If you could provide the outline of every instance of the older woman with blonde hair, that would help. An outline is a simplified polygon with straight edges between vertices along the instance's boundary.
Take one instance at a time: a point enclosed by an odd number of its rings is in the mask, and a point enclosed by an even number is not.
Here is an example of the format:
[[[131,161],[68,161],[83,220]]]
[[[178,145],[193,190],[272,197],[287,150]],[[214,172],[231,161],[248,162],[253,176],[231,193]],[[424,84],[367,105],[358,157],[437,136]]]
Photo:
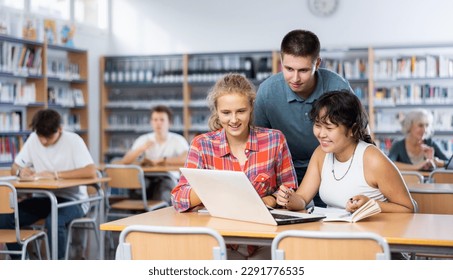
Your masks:
[[[432,140],[433,130],[433,115],[428,111],[424,109],[416,109],[407,113],[401,123],[403,132],[405,136],[403,139],[395,141],[392,146],[389,153],[389,157],[396,165],[401,170],[431,170],[438,167],[443,167],[448,159],[437,143]]]

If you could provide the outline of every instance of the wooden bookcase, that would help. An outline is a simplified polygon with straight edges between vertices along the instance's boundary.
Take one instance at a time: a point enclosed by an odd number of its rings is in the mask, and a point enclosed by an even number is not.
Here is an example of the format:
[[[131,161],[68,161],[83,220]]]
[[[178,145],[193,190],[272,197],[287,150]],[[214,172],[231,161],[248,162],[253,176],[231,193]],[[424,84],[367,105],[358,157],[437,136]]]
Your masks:
[[[123,156],[138,136],[150,131],[149,114],[151,108],[156,105],[161,104],[167,105],[174,111],[175,117],[171,130],[181,134],[189,141],[198,133],[206,132],[208,128],[206,124],[209,112],[205,99],[209,89],[220,75],[229,72],[241,72],[257,84],[272,74],[274,61],[272,52],[239,52],[235,53],[212,53],[150,56],[108,56],[100,58],[101,96],[102,115],[101,120],[101,160],[107,162],[115,158]]]
[[[371,101],[370,113],[373,117],[371,127],[375,138],[381,150],[388,152],[393,140],[402,137],[400,122],[404,117],[405,113],[416,108],[424,108],[432,112],[434,117],[434,138],[448,154],[453,154],[453,112],[450,108],[453,104],[453,45],[421,45],[417,46],[375,47],[370,49],[370,62],[373,72],[370,83],[373,90],[369,97]]]
[[[22,39],[4,35],[0,35],[0,119],[0,166],[10,166],[19,150],[30,133],[29,125],[34,114],[39,110],[45,108],[52,108],[62,114],[65,129],[72,130],[80,134],[88,146],[88,112],[86,104],[88,100],[88,56],[87,51],[83,50],[52,45],[36,41]]]
[[[148,117],[150,108],[158,103],[170,105],[180,117],[173,127],[173,131],[180,133],[189,141],[197,134],[207,131],[207,120],[209,113],[205,99],[208,91],[220,74],[228,72],[242,72],[258,86],[260,82],[273,73],[280,71],[280,55],[278,51],[257,52],[205,53],[186,54],[171,56],[113,56],[101,58],[101,102],[102,106],[101,145],[101,159],[108,160],[116,156],[120,157],[128,150],[137,136],[150,130],[149,121],[145,120],[142,125],[128,124],[121,130],[111,125],[112,117],[121,110],[118,106],[123,106],[126,114],[137,114]],[[388,152],[389,145],[397,137],[402,137],[398,119],[393,117],[416,107],[422,107],[432,110],[438,121],[435,125],[435,138],[449,155],[453,153],[453,116],[448,109],[453,102],[453,45],[433,46],[370,47],[339,49],[325,49],[321,51],[322,67],[335,71],[349,81],[355,93],[362,101],[369,115],[372,136],[383,151]],[[168,75],[160,81],[140,82],[138,71],[133,81],[130,69],[146,70],[149,59],[162,60],[162,65],[157,69],[167,69]],[[421,97],[417,102],[403,102],[395,88],[413,87],[419,85],[431,92],[442,92],[436,100],[425,96]],[[146,91],[152,101],[136,98],[136,105],[128,106],[123,102],[116,105],[112,98],[116,95],[132,96],[138,91]],[[404,57],[408,60],[410,72],[404,76],[396,72]],[[160,95],[165,87],[169,93],[163,97],[154,97]],[[116,82],[111,81],[111,72],[116,72]],[[427,65],[435,65],[436,73]],[[121,82],[117,81],[119,73],[123,76]],[[388,71],[389,76],[383,77],[383,72]],[[116,137],[126,139],[126,141],[117,141]],[[127,74],[131,81],[124,81]],[[385,127],[391,124],[391,130]],[[119,66],[114,64],[123,61]],[[173,62],[176,56],[178,62]]]

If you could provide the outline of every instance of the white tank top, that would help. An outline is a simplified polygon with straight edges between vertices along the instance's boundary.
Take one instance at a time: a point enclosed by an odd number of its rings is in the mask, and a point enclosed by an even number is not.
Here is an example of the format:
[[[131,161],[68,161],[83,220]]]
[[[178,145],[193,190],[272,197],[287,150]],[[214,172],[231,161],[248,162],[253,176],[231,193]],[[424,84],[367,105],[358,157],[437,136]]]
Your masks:
[[[369,186],[365,179],[363,167],[363,158],[366,148],[372,144],[361,141],[360,140],[353,156],[347,162],[340,162],[335,159],[335,164],[333,165],[333,153],[327,153],[325,157],[321,173],[321,182],[319,192],[321,198],[328,206],[328,207],[345,208],[348,200],[353,196],[361,194],[373,199],[380,201],[385,201],[387,200],[380,191],[379,189]],[[335,179],[332,170],[332,169],[334,165],[335,171]],[[341,178],[341,180],[335,180]]]

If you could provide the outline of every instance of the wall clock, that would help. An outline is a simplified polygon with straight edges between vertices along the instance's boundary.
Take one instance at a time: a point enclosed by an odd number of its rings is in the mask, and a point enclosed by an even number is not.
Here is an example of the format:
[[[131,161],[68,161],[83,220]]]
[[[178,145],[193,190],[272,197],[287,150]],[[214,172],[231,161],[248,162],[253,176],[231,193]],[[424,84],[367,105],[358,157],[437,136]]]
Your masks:
[[[317,16],[323,17],[327,17],[332,15],[337,11],[339,4],[339,0],[308,0],[308,7],[311,13]]]

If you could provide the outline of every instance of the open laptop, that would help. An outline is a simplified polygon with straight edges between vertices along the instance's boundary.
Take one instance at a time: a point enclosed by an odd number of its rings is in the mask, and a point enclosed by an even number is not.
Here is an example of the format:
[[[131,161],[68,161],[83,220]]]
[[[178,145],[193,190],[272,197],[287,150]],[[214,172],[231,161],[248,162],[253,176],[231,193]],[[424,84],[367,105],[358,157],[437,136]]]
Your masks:
[[[452,155],[445,166],[445,169],[448,170],[453,170],[453,155]]]
[[[317,221],[326,217],[323,215],[292,212],[281,210],[269,210],[260,197],[244,172],[220,170],[179,168],[197,194],[211,216],[229,219],[272,225],[279,225],[310,222]]]

